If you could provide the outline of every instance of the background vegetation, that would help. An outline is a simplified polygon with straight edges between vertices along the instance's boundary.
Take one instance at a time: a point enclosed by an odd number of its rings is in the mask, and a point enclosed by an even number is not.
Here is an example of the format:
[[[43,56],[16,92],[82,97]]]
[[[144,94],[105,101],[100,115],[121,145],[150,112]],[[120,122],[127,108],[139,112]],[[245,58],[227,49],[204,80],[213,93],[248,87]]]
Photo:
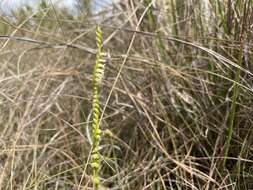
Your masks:
[[[179,190],[196,189],[253,190],[253,135],[252,130],[253,100],[253,68],[252,64],[253,58],[252,46],[253,36],[253,0],[202,0],[159,0],[155,1],[147,0],[140,1],[128,0],[122,1],[99,13],[93,13],[86,1],[79,7],[80,13],[77,17],[44,3],[35,11],[28,7],[14,12],[11,16],[1,15],[0,22],[0,150],[0,189],[52,189],[56,190],[65,189],[92,189],[90,158],[91,151],[90,138],[92,99],[92,72],[95,61],[96,48],[95,31],[98,23],[102,29],[104,41],[103,48],[107,54],[104,78],[102,82],[101,106],[103,118],[101,124],[103,136],[101,143],[102,167],[100,173],[102,189],[175,189]]]

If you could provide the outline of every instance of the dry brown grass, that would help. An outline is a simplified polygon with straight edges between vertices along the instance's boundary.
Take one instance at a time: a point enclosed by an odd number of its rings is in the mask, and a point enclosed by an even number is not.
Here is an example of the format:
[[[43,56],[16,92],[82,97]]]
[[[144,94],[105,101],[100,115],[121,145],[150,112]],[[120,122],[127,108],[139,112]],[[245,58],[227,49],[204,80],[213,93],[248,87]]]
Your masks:
[[[135,1],[126,1],[114,6],[113,13],[105,11],[96,15],[81,15],[78,19],[55,12],[49,12],[50,16],[32,18],[29,22],[9,20],[2,15],[1,21],[6,27],[0,37],[0,136],[0,189],[91,189],[90,146],[87,135],[92,102],[92,70],[95,59],[95,28],[99,21],[104,33],[104,49],[109,55],[103,82],[102,103],[103,110],[102,127],[104,132],[102,143],[103,166],[100,174],[104,188],[115,189],[204,189],[245,190],[253,188],[252,177],[253,162],[252,137],[252,65],[252,2],[248,0],[240,1],[236,4],[226,1],[208,1],[173,1],[160,0],[155,7],[148,0],[142,3]],[[232,136],[229,142],[229,132],[232,128]],[[240,47],[243,51],[240,57]]]

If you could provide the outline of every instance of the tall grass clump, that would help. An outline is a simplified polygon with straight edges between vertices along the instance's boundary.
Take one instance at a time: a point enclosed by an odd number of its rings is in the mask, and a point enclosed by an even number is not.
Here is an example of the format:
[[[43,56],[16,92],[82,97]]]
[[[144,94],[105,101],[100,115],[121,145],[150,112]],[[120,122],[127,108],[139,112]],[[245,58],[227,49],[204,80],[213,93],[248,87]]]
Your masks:
[[[101,11],[93,10],[94,1],[83,0],[77,7],[78,14],[72,15],[49,4],[41,4],[39,9],[27,8],[14,11],[12,15],[0,15],[0,189],[9,190],[52,189],[56,190],[69,189],[77,190],[86,189],[139,190],[143,189],[158,190],[172,189],[183,190],[215,189],[224,190],[253,190],[253,117],[253,65],[253,37],[252,26],[253,4],[252,0],[206,0],[200,1],[170,0],[119,1]],[[106,75],[102,78],[104,70],[104,46],[108,55],[106,59]],[[101,27],[106,38],[102,39]]]

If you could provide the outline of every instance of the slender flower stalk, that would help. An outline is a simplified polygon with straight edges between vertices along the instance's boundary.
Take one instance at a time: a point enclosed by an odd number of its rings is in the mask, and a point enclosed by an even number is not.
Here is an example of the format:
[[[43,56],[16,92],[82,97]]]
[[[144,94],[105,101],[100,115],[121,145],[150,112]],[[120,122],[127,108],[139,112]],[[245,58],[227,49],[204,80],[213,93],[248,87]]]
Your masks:
[[[92,133],[92,157],[91,164],[93,171],[93,178],[92,176],[93,181],[94,189],[99,189],[100,183],[99,175],[99,171],[101,167],[101,156],[99,152],[101,135],[100,122],[100,92],[100,86],[101,84],[104,71],[104,54],[102,51],[102,40],[103,42],[101,29],[98,25],[96,32],[97,53],[96,57],[96,61],[93,72],[93,100],[92,104],[93,110]]]

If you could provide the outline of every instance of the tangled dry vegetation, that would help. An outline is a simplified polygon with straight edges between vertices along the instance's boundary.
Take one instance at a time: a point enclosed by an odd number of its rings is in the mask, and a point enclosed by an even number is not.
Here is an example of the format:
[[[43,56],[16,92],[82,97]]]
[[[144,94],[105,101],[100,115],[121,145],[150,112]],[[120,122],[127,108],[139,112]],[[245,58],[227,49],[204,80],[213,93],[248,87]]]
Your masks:
[[[95,30],[98,23],[102,29],[104,34],[104,50],[108,54],[102,88],[101,106],[104,111],[101,125],[103,133],[100,152],[103,157],[100,175],[102,185],[101,189],[149,189],[153,190],[166,189],[199,189],[246,190],[253,189],[253,145],[252,121],[253,70],[252,33],[253,4],[251,0],[224,1],[220,0],[199,1],[195,0],[179,0],[139,1],[127,0],[119,3],[97,14],[84,11],[77,18],[49,7],[42,7],[38,13],[33,13],[29,10],[17,12],[10,17],[1,15],[0,58],[0,189],[12,190],[21,189],[57,189],[92,189],[90,158],[91,146],[89,141],[92,101],[92,73],[96,53]]]

